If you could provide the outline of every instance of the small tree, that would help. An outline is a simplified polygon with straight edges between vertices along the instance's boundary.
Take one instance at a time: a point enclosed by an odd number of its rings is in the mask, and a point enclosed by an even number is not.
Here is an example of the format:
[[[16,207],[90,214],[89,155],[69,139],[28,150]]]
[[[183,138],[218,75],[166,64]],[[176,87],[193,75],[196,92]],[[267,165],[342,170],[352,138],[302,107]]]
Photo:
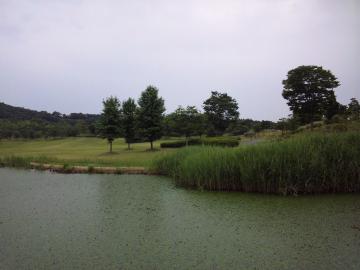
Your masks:
[[[197,110],[195,106],[188,106],[184,108],[180,106],[172,115],[173,116],[174,130],[175,130],[180,134],[184,136],[186,141],[186,145],[188,145],[188,140],[190,136],[194,135],[199,133],[199,130],[201,125],[202,117],[201,113]]]
[[[282,82],[284,86],[282,96],[289,101],[287,102],[293,114],[299,117],[303,123],[311,123],[311,128],[314,121],[325,115],[328,107],[329,115],[333,114],[334,104],[336,105],[336,98],[333,89],[340,85],[335,76],[329,70],[325,70],[321,67],[317,66],[301,66],[289,71],[287,75],[287,79]],[[331,106],[331,110],[329,110],[329,103]]]
[[[100,135],[108,141],[110,147],[109,152],[112,153],[112,144],[115,139],[120,136],[121,132],[120,126],[121,120],[120,114],[121,114],[120,104],[119,100],[115,97],[110,97],[103,101],[103,110],[99,121],[98,130]]]
[[[209,123],[209,128],[213,127],[216,134],[223,134],[230,124],[230,123],[234,122],[238,119],[239,115],[238,110],[238,105],[235,99],[229,96],[225,93],[220,93],[212,90],[210,98],[203,102],[203,107]]]
[[[158,89],[152,86],[148,86],[145,91],[142,92],[140,97],[138,101],[139,106],[138,115],[138,126],[141,136],[150,142],[151,151],[153,148],[153,142],[161,137],[162,133],[162,121],[164,116],[163,113],[165,112],[164,101],[161,97],[158,97]]]
[[[347,114],[348,114],[350,119],[355,120],[359,120],[360,118],[360,105],[357,99],[355,98],[351,98],[351,102],[349,104],[347,108]]]
[[[137,107],[134,99],[130,98],[129,99],[122,103],[122,119],[123,133],[125,141],[128,145],[128,150],[130,150],[130,144],[134,142],[135,141],[136,131],[136,113]]]

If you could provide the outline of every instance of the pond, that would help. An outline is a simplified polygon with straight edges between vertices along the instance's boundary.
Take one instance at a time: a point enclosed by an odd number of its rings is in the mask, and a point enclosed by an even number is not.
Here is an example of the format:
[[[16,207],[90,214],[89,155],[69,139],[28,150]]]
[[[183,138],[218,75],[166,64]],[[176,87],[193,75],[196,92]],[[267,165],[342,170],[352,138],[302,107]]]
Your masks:
[[[288,197],[254,194],[193,191],[175,187],[171,179],[163,177],[132,175],[71,175],[1,168],[0,173],[0,269],[360,269],[360,195],[328,195]]]

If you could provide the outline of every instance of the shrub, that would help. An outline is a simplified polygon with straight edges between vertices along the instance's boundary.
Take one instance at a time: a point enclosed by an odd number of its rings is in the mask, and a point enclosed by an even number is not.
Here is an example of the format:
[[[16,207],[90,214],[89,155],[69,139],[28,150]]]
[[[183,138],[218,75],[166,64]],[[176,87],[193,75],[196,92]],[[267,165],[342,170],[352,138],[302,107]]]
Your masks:
[[[218,138],[207,138],[203,139],[204,146],[205,145],[214,146],[231,147],[235,147],[239,145],[239,140],[235,138],[220,137]]]
[[[188,140],[188,144],[189,146],[198,145],[202,145],[216,146],[231,147],[235,147],[239,145],[239,142],[237,138],[223,137],[209,137],[211,138],[196,139],[192,139]],[[180,141],[167,142],[161,143],[160,146],[162,148],[178,148],[186,146],[186,141],[184,140],[178,140]]]

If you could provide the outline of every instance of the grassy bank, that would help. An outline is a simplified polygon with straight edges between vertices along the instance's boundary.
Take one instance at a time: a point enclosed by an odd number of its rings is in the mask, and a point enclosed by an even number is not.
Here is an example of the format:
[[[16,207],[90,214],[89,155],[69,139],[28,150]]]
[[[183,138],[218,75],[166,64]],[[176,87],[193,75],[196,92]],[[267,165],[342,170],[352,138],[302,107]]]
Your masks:
[[[158,151],[148,151],[149,143],[139,143],[132,145],[132,150],[127,150],[127,146],[122,139],[115,140],[113,146],[114,154],[107,153],[108,147],[106,140],[95,138],[85,138],[80,138],[50,139],[48,140],[43,139],[33,140],[0,140],[0,163],[7,166],[18,167],[27,167],[30,161],[42,163],[61,164],[84,166],[109,166],[118,167],[135,166],[148,167],[151,162],[158,153],[173,151],[173,149],[160,149],[160,143],[167,140],[161,140],[154,143]]]
[[[225,149],[217,147],[191,147],[172,153],[164,154],[153,163],[153,170],[174,177],[178,185],[210,190],[241,191],[290,194],[307,193],[342,192],[360,192],[360,136],[358,132],[346,132],[344,133],[319,133],[298,135],[286,140],[245,146],[233,149]]]

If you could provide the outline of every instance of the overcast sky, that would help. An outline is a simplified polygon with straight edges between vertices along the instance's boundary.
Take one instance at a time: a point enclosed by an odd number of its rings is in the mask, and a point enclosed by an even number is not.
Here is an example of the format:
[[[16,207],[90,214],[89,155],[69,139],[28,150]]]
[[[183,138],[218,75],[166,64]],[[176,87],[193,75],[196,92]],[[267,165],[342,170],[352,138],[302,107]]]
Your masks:
[[[286,102],[281,96],[282,88],[281,81],[286,78],[287,71],[300,65],[320,65],[330,70],[339,78],[341,85],[336,91],[339,102],[347,104],[351,97],[360,97],[360,0],[166,0],[90,1],[70,0],[23,0],[0,0],[0,101],[18,106],[47,111],[100,113],[102,105],[102,99],[114,94],[122,100],[131,97],[138,99],[141,92],[150,84],[158,87],[168,112],[172,111],[179,105],[196,105],[199,109],[212,90],[226,92],[238,101],[241,118],[248,118],[276,120],[289,114]]]

